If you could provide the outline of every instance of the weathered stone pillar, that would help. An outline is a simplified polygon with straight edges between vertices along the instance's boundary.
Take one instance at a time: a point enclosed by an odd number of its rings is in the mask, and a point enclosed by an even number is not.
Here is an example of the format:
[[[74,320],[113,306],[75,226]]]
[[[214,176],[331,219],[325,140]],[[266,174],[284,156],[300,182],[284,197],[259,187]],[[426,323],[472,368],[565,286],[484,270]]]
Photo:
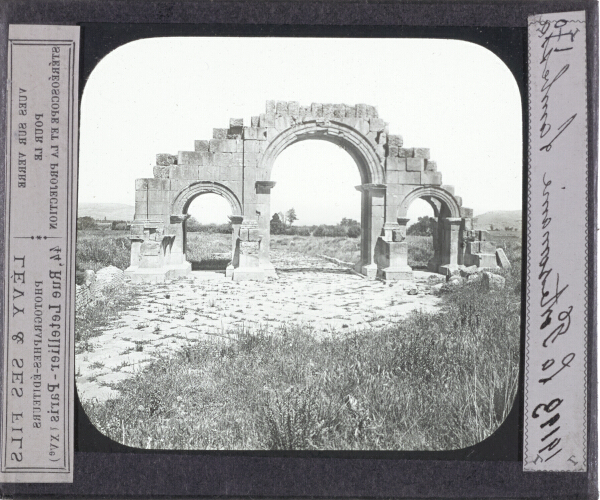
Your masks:
[[[142,236],[136,235],[130,235],[131,246],[130,267],[137,267],[141,259],[141,246],[144,240]]]
[[[141,259],[141,246],[144,240],[144,228],[143,223],[138,221],[134,221],[131,226],[129,238],[131,242],[131,249],[130,264],[129,269],[137,268],[139,266]]]
[[[473,230],[473,225],[472,218],[467,218],[463,217],[461,226],[459,234],[459,246],[458,261],[458,265],[465,265],[465,258],[466,248],[467,242],[466,233]]]
[[[262,238],[261,242],[259,255],[260,265],[265,271],[265,276],[270,277],[277,277],[274,267],[270,260],[270,197],[271,189],[277,184],[273,181],[264,181],[258,180],[255,182],[256,198],[256,208],[259,231]]]
[[[377,265],[375,262],[375,250],[379,236],[382,234],[385,218],[385,200],[386,186],[383,184],[363,184],[355,188],[362,193],[361,230],[361,260],[356,267],[357,271],[371,279],[375,279],[377,275]]]
[[[190,215],[188,214],[172,214],[170,217],[170,222],[169,231],[175,235],[175,238],[171,250],[171,264],[182,264],[187,261],[186,254],[186,237],[185,224]]]
[[[427,268],[429,272],[437,273],[441,262],[441,246],[443,238],[440,234],[440,232],[442,229],[442,224],[439,223],[437,218],[433,217],[431,221],[431,229],[433,242],[434,254],[432,258],[428,261]]]
[[[240,233],[240,228],[243,221],[243,216],[239,215],[228,216],[232,226],[231,256],[232,260],[228,265],[226,269],[226,277],[232,277],[234,269],[239,267],[239,257],[236,251],[237,240],[238,240]]]
[[[450,275],[458,270],[459,236],[462,223],[462,218],[445,218],[441,220],[443,225],[442,231],[443,237],[440,256],[441,264],[439,267],[439,271],[441,274]]]

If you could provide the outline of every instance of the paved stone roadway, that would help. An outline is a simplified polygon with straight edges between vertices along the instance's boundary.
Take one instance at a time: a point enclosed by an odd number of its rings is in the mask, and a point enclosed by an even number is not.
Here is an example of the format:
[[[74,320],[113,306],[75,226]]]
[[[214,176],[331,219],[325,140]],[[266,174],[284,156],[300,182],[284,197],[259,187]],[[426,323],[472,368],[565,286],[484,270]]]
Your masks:
[[[254,331],[261,329],[276,331],[280,325],[294,323],[310,326],[317,336],[329,335],[333,331],[348,331],[382,327],[416,309],[435,312],[441,300],[430,292],[431,274],[417,271],[413,282],[385,283],[381,281],[369,281],[349,270],[320,258],[272,252],[272,259],[280,278],[261,282],[233,282],[217,272],[197,272],[190,278],[157,285],[139,285],[142,297],[138,305],[124,312],[114,325],[92,340],[93,349],[76,355],[76,378],[79,397],[83,400],[95,398],[102,400],[119,394],[113,386],[141,369],[158,356],[171,353],[182,347],[204,339],[222,339],[241,331]]]

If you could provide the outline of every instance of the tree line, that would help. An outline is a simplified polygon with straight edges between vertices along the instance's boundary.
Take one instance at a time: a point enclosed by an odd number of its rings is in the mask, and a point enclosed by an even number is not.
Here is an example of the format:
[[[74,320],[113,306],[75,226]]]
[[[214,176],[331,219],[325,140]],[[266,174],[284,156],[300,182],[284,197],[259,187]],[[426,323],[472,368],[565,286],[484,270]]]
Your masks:
[[[299,219],[294,207],[285,212],[274,213],[270,221],[270,233],[276,235],[290,235],[324,237],[343,237],[358,238],[361,234],[361,226],[358,221],[348,218],[343,218],[338,224],[332,225],[323,224],[319,225],[302,226],[294,225]],[[88,216],[77,218],[77,230],[86,230],[108,229],[109,225],[111,230],[130,230],[130,223],[126,221],[100,221]],[[232,228],[231,223],[221,224],[203,224],[191,216],[186,222],[186,231],[191,232],[197,232],[231,234]],[[418,222],[408,227],[407,234],[418,236],[431,236],[433,218],[425,216],[418,218]]]
[[[89,230],[108,229],[109,225],[111,230],[130,230],[131,226],[130,222],[122,220],[107,221],[106,218],[102,221],[99,221],[89,216],[85,216],[77,218],[77,230]]]
[[[270,223],[270,233],[278,235],[285,234],[289,235],[310,236],[322,237],[326,236],[335,237],[347,237],[356,238],[360,236],[361,231],[359,222],[348,218],[344,218],[336,225],[330,225],[292,226],[299,219],[294,208],[290,208],[285,214],[281,212],[273,214]]]

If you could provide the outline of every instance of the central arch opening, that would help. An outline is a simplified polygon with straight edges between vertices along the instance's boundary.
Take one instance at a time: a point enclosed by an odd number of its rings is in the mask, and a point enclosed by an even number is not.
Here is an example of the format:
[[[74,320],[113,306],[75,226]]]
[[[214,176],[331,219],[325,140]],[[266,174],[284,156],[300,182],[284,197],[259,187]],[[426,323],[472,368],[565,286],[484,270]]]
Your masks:
[[[343,148],[325,140],[304,140],[287,147],[275,160],[270,180],[277,182],[270,196],[271,238],[271,257],[276,268],[285,264],[281,262],[282,252],[286,251],[311,257],[325,255],[350,264],[355,264],[360,261],[361,235],[361,193],[355,189],[362,181],[359,169],[354,159]]]
[[[189,215],[184,224],[184,245],[186,258],[192,265],[192,271],[210,270],[224,272],[231,259],[231,242],[232,226],[229,218],[232,214],[232,208],[229,202],[223,197],[217,194],[209,192],[205,192],[197,195],[188,203],[184,210],[185,214]]]

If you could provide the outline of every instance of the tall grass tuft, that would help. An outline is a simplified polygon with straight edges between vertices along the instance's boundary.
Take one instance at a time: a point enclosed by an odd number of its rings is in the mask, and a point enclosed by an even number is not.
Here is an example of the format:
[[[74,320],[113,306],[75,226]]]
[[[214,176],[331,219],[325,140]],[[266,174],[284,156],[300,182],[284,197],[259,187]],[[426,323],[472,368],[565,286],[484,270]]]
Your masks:
[[[323,442],[327,432],[336,415],[332,415],[331,408],[322,404],[322,398],[317,387],[311,386],[298,388],[292,385],[288,390],[281,392],[271,392],[264,403],[261,413],[258,418],[264,434],[264,443],[266,448],[276,450],[295,450],[318,449]]]

